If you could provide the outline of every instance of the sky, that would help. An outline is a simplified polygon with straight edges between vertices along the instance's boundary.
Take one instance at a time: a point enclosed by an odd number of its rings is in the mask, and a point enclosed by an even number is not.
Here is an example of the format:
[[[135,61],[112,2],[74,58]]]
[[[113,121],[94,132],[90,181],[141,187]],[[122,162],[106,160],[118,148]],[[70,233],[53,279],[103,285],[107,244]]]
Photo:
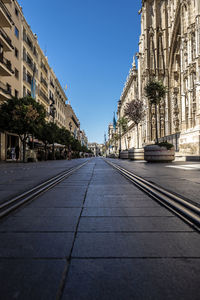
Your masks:
[[[141,0],[61,0],[57,1],[53,0],[17,0],[22,7],[24,15],[33,32],[37,34],[39,45],[47,56],[48,60],[63,88],[67,85],[67,89],[66,94],[81,124],[81,128],[86,132],[89,142],[104,143],[104,132],[107,136],[108,124],[113,122],[113,112],[117,110],[117,102],[120,98],[128,74],[132,64],[133,56],[138,50],[138,46],[140,31],[140,17],[138,13],[141,7]]]

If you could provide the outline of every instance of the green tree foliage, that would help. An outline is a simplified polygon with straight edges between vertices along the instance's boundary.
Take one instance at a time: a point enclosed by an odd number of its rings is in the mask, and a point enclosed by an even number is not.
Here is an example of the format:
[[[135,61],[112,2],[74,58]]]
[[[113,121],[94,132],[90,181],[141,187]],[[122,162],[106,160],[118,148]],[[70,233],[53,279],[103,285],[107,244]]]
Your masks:
[[[164,97],[166,93],[166,88],[163,84],[162,82],[158,81],[150,81],[144,88],[147,99],[148,98],[151,105],[154,104],[155,106],[155,112],[156,130],[156,145],[158,142],[158,136],[157,119],[157,106],[160,102],[163,97],[164,99]]]
[[[27,139],[30,134],[35,134],[38,130],[44,123],[46,114],[44,107],[38,103],[31,97],[25,97],[20,99],[17,98],[13,98],[2,104],[0,108],[0,129],[4,131],[9,131],[18,134],[23,144],[23,161],[25,161],[25,155],[26,143]]]
[[[118,121],[119,126],[121,127],[123,135],[125,133],[128,127],[128,119],[125,117],[121,117]]]
[[[142,101],[133,99],[131,102],[127,103],[125,108],[124,111],[125,116],[127,117],[130,122],[131,120],[136,127],[137,127],[137,147],[139,147],[139,131],[138,126],[140,122],[141,122],[144,117],[145,113],[144,112],[143,102]]]
[[[122,117],[118,120],[118,124],[120,129],[120,138],[121,140],[121,135],[122,135],[127,131],[128,127],[128,119],[126,117]],[[127,144],[126,137],[124,137],[125,141],[125,144],[127,150]]]
[[[59,130],[58,126],[54,123],[53,122],[47,123],[46,122],[40,126],[39,129],[35,135],[36,137],[44,143],[45,147],[45,161],[47,158],[47,146],[48,144],[52,144],[56,142],[58,140],[59,136]]]

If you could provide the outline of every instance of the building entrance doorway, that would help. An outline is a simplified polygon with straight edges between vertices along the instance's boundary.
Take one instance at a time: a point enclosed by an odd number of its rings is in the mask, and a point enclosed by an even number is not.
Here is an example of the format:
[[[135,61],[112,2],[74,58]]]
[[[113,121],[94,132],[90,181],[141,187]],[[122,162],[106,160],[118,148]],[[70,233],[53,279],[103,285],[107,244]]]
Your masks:
[[[19,158],[19,137],[17,135],[9,134],[7,132],[6,137],[6,160],[18,160]]]

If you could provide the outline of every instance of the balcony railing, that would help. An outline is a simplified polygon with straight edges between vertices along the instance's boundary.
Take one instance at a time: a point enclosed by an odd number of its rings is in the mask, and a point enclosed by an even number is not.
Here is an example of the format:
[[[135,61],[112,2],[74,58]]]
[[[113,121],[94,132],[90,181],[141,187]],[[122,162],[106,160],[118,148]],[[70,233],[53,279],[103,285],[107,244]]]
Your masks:
[[[11,96],[12,91],[10,86],[5,84],[4,83],[0,81],[0,90],[1,90],[6,94],[7,94]]]
[[[41,89],[40,90],[40,95],[48,104],[49,102],[49,100],[47,96],[43,93]]]
[[[6,6],[0,1],[0,8],[2,8],[2,9],[12,24],[14,24],[14,22],[12,20],[11,15]]]
[[[44,73],[48,74],[48,71],[46,67],[42,61],[41,63],[41,68],[46,72]]]
[[[11,40],[3,29],[4,28],[0,28],[0,34],[7,42],[11,47],[13,50],[14,48],[12,44]]]
[[[53,82],[54,81],[50,80],[50,83],[53,88],[55,87]]]
[[[47,88],[48,86],[48,85],[46,81],[42,76],[41,78],[41,83],[45,85]]]
[[[12,66],[10,61],[2,56],[1,54],[0,57],[0,61],[5,67],[6,65],[6,67],[10,72],[14,74],[14,71],[12,70]]]

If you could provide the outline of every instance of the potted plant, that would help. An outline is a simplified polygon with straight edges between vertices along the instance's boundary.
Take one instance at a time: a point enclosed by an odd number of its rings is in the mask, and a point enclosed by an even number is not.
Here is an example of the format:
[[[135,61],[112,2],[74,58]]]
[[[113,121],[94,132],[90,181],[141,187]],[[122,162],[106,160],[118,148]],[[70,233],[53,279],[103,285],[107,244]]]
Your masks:
[[[147,98],[148,98],[150,105],[155,105],[155,125],[156,137],[155,144],[153,145],[148,145],[144,147],[144,158],[146,161],[153,162],[164,162],[173,161],[175,156],[175,153],[173,145],[168,143],[166,140],[166,142],[158,143],[158,136],[157,115],[157,106],[160,102],[162,98],[166,95],[166,88],[163,84],[162,82],[153,80],[148,83],[145,87],[145,93]]]
[[[127,103],[125,108],[124,111],[125,116],[127,117],[129,121],[132,121],[133,125],[136,126],[137,134],[137,148],[133,148],[129,150],[129,158],[132,159],[144,159],[144,150],[143,148],[139,148],[139,124],[142,120],[144,117],[144,113],[143,102],[137,99],[138,100],[134,99],[131,102]]]

